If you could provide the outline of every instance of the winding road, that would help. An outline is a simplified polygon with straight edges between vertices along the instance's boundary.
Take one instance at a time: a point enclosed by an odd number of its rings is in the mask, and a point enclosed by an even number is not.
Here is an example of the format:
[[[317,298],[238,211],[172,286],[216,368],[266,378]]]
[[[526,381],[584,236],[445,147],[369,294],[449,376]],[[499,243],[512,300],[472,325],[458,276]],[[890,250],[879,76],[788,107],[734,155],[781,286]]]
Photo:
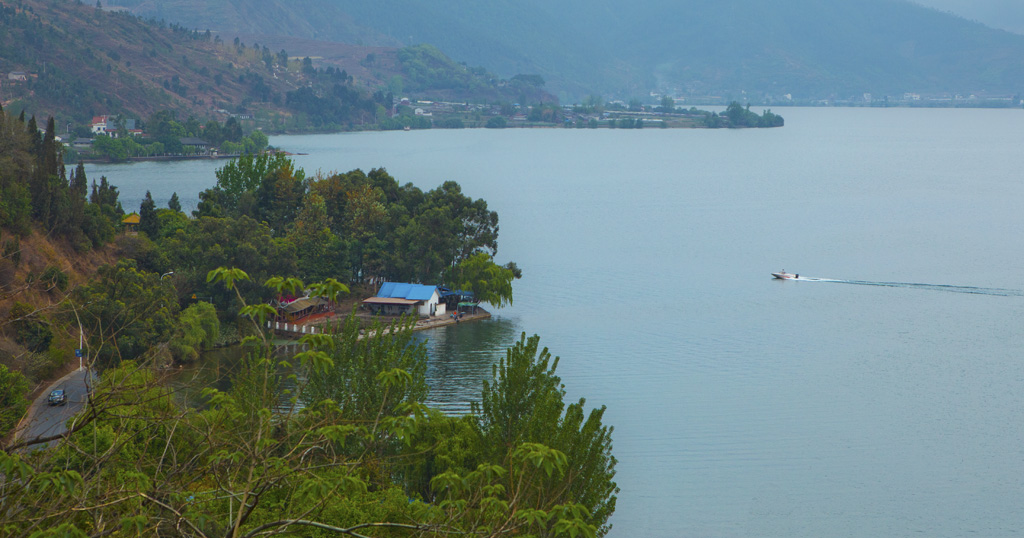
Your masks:
[[[86,401],[88,390],[86,382],[89,371],[84,369],[77,369],[55,382],[49,387],[31,404],[24,418],[19,425],[17,439],[23,441],[57,435],[67,432],[67,420],[81,411]],[[50,406],[47,400],[50,392],[56,389],[65,389],[67,396],[67,404],[60,406]],[[27,450],[40,450],[56,442],[52,441],[44,444],[31,445]]]

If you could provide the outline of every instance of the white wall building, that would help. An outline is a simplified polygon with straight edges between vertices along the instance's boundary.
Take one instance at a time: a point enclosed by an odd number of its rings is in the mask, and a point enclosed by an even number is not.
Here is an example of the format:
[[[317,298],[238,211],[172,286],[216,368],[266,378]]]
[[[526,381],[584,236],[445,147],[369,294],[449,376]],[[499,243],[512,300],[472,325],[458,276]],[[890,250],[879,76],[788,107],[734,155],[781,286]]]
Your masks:
[[[446,305],[440,301],[440,293],[436,286],[404,283],[386,282],[381,287],[376,296],[367,299],[362,302],[376,313],[395,315],[407,313],[415,313],[421,317],[443,316],[446,312]]]

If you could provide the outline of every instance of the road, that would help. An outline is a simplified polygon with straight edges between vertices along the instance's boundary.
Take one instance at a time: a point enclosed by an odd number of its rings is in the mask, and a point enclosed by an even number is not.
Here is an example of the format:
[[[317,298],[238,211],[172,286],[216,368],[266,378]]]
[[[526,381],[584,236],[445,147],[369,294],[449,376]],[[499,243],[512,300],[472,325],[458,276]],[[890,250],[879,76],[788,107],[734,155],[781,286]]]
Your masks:
[[[25,417],[19,425],[18,440],[23,441],[41,437],[47,437],[67,432],[67,421],[81,410],[86,400],[87,392],[86,381],[88,370],[78,369],[65,376],[51,385],[31,404]],[[62,406],[49,406],[47,400],[50,390],[64,388],[68,397],[67,404]],[[52,443],[33,445],[27,450],[35,450],[48,447]]]

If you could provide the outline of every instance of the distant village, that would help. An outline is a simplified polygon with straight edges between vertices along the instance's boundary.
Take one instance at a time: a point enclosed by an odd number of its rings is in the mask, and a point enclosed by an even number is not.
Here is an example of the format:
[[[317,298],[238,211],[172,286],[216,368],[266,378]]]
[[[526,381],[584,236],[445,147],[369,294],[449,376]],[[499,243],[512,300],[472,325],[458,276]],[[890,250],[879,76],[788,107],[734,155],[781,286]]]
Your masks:
[[[1024,106],[1024,98],[1018,95],[958,94],[932,94],[908,92],[897,95],[878,95],[866,92],[853,97],[801,98],[789,93],[781,95],[754,94],[702,95],[677,96],[682,90],[669,93],[650,92],[644,99],[618,100],[580,105],[501,103],[488,104],[400,98],[391,107],[388,120],[380,125],[358,127],[371,129],[492,128],[541,127],[596,128],[666,128],[719,126],[706,120],[715,113],[697,109],[696,106],[723,106],[733,101],[761,106],[934,107],[982,107],[1003,108]],[[251,145],[225,143],[218,145],[202,138],[201,131],[156,145],[133,118],[107,114],[92,117],[87,136],[81,125],[75,130],[70,122],[58,138],[70,151],[66,152],[70,160],[93,160],[164,159],[210,157],[230,157],[252,149]],[[272,125],[260,126],[252,114],[216,110],[220,117],[246,122],[247,130],[275,129]],[[114,139],[137,139],[138,143],[121,143],[123,157],[112,156],[110,147],[97,148],[97,140],[104,136]],[[37,77],[34,73],[19,70],[8,72],[0,81],[9,86],[23,84]],[[0,86],[0,103],[3,97],[3,86]]]
[[[119,139],[125,137],[137,138],[147,135],[142,129],[136,128],[136,120],[132,118],[122,118],[116,115],[101,115],[92,118],[91,127],[92,138],[78,137],[71,140],[64,140],[58,137],[59,141],[70,147],[74,148],[82,157],[91,155],[96,136],[107,136],[113,139]],[[183,148],[183,152],[168,154],[179,156],[218,156],[218,149],[202,139],[197,137],[179,137],[178,140]]]

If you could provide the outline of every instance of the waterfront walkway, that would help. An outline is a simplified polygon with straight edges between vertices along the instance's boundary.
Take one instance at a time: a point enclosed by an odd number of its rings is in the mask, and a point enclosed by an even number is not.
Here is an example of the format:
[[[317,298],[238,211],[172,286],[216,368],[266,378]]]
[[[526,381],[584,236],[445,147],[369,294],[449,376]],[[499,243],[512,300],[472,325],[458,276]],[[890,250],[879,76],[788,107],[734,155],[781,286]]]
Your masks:
[[[267,328],[279,335],[288,338],[298,338],[306,334],[316,334],[324,332],[329,327],[335,323],[344,321],[345,317],[340,315],[336,312],[325,312],[311,315],[303,318],[293,323],[271,321],[267,322]],[[418,319],[413,329],[415,331],[424,330],[471,321],[477,321],[490,318],[491,313],[477,306],[476,313],[462,313],[460,318],[456,319],[450,314]],[[387,324],[394,320],[398,316],[374,316],[380,319],[382,323]],[[375,317],[365,314],[356,314],[362,319],[368,321]]]

